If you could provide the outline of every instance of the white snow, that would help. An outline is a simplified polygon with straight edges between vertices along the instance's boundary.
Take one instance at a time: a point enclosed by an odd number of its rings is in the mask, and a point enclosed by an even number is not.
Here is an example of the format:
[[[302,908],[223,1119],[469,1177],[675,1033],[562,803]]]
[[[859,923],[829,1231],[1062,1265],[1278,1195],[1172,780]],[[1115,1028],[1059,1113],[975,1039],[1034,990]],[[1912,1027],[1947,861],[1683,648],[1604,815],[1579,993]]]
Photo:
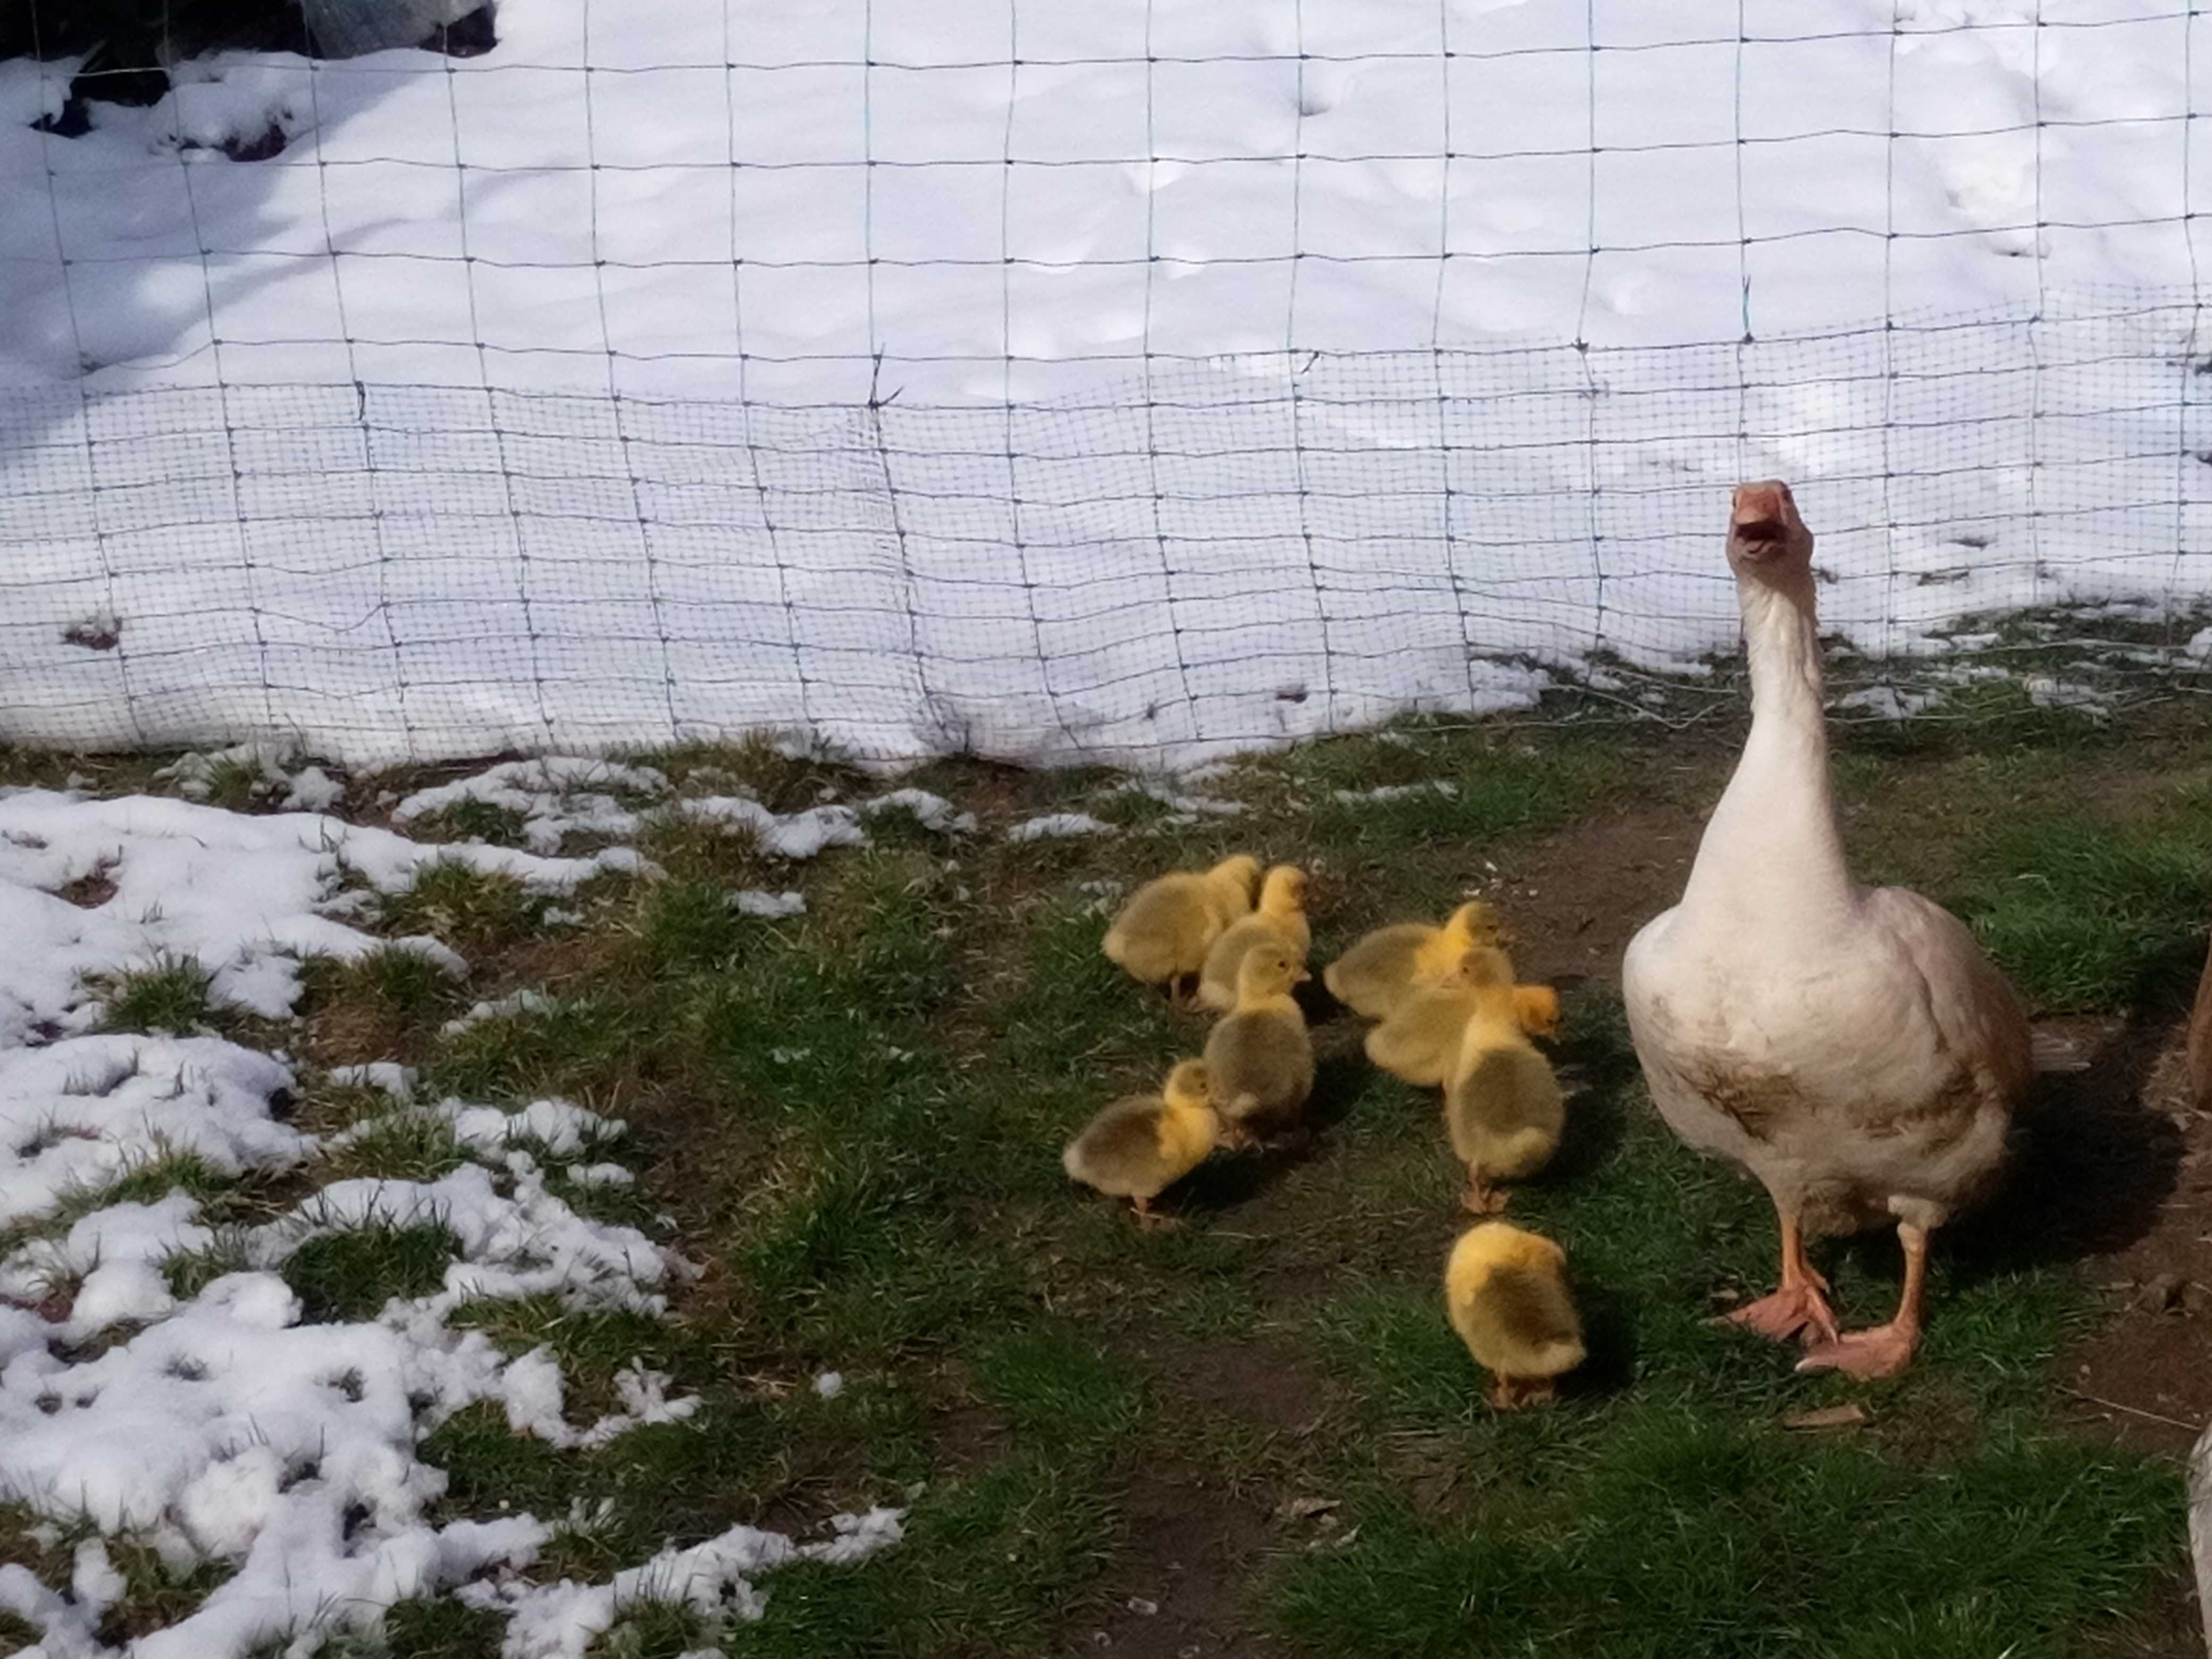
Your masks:
[[[555,1000],[542,991],[525,988],[496,999],[479,1000],[459,1016],[442,1024],[440,1034],[451,1036],[482,1022],[523,1015],[551,1012],[557,1006]]]
[[[1352,805],[1406,799],[1425,794],[1434,794],[1449,797],[1457,794],[1457,785],[1450,780],[1432,780],[1422,782],[1378,786],[1363,790],[1337,789],[1333,792],[1333,799],[1340,804]]]
[[[543,1098],[513,1111],[452,1098],[407,1107],[391,1114],[366,1119],[326,1142],[336,1149],[373,1137],[394,1123],[432,1118],[446,1124],[459,1144],[470,1151],[503,1158],[522,1147],[554,1160],[576,1158],[619,1139],[628,1130],[624,1120],[610,1119],[559,1098]]]
[[[72,1194],[94,1193],[164,1154],[192,1154],[221,1175],[289,1167],[303,1158],[308,1145],[297,1132],[270,1119],[270,1098],[292,1083],[289,1069],[269,1057],[213,1037],[167,1038],[116,1035],[70,1037],[36,1048],[0,1047],[0,1224],[51,1213]],[[9,967],[30,965],[16,956]]]
[[[333,1082],[344,1085],[371,1088],[403,1099],[412,1094],[418,1077],[416,1069],[392,1062],[379,1061],[333,1067],[328,1074]]]
[[[933,793],[909,787],[893,790],[862,804],[858,810],[865,819],[882,811],[902,809],[910,813],[924,828],[942,833],[967,834],[974,833],[978,824],[975,814],[958,811],[952,803]]]
[[[462,1598],[476,1605],[500,1607],[511,1612],[506,1659],[581,1659],[593,1638],[615,1626],[626,1608],[647,1601],[682,1602],[710,1620],[757,1620],[766,1610],[767,1598],[753,1578],[795,1560],[855,1563],[901,1540],[901,1510],[879,1507],[860,1514],[834,1516],[835,1536],[821,1542],[797,1545],[789,1537],[741,1525],[690,1549],[670,1549],[601,1584],[582,1585],[567,1580],[550,1586],[470,1585]]]
[[[785,918],[805,914],[807,907],[805,894],[795,890],[772,892],[758,890],[743,890],[731,895],[731,903],[741,915],[769,919]]]
[[[640,825],[640,815],[608,792],[617,789],[652,796],[667,793],[668,779],[658,770],[586,757],[554,756],[501,763],[479,774],[411,793],[392,808],[392,819],[401,825],[465,801],[480,802],[514,811],[524,820],[524,834],[533,851],[556,854],[568,834],[634,836]]]
[[[198,1204],[179,1190],[151,1204],[131,1202],[112,1205],[77,1221],[63,1237],[34,1238],[0,1263],[0,1297],[31,1303],[79,1280],[68,1318],[58,1328],[66,1340],[81,1342],[115,1323],[156,1319],[172,1311],[176,1304],[158,1269],[166,1256],[204,1248],[213,1242],[213,1232],[195,1222]]]
[[[2183,366],[2203,350],[2197,224],[2212,52],[2172,0],[1379,0],[1327,9],[1267,0],[954,8],[937,0],[740,1],[718,20],[677,0],[507,0],[485,58],[223,56],[178,66],[176,93],[149,110],[95,104],[84,137],[40,133],[76,65],[0,64],[0,497],[15,508],[0,732],[52,743],[287,740],[351,763],[778,734],[879,760],[957,750],[1026,762],[1185,763],[1419,710],[1522,708],[1601,647],[1638,669],[1690,675],[1737,635],[1716,537],[1729,482],[1786,474],[1821,536],[1824,622],[1864,652],[1915,656],[1966,612],[2117,596],[2187,604],[2212,585],[2197,532],[2212,417]],[[252,163],[195,144],[276,128],[288,149]]]
[[[2189,283],[2180,183],[2191,30],[2182,9],[2151,1],[1686,0],[1663,8],[1559,0],[1388,0],[1305,12],[1260,0],[985,8],[843,0],[738,7],[726,20],[671,0],[639,0],[614,23],[580,0],[506,0],[493,53],[469,61],[398,52],[342,63],[228,54],[179,66],[175,94],[145,110],[94,105],[94,131],[69,141],[29,131],[32,116],[57,108],[74,64],[9,63],[0,85],[0,192],[17,380],[54,382],[127,364],[235,381],[481,383],[604,393],[610,376],[630,397],[725,396],[741,326],[751,396],[774,404],[864,402],[876,347],[901,401],[996,403],[1080,389],[1142,355],[1382,348],[1540,335],[1612,345],[1737,339],[1749,318],[1760,337],[1900,308],[2002,305],[2061,285]],[[291,260],[241,264],[209,301],[197,264],[201,248],[291,250]],[[274,161],[235,164],[192,143],[260,134],[274,121],[293,141]],[[455,158],[497,173],[469,207],[465,246],[453,208]],[[471,313],[495,361],[477,362]]]
[[[1061,838],[1111,832],[1112,826],[1085,813],[1064,812],[1032,817],[1007,829],[1005,839],[1016,842]]]
[[[861,845],[866,839],[859,811],[851,806],[830,804],[780,816],[748,796],[708,796],[690,798],[679,803],[682,812],[702,821],[752,831],[764,854],[793,860],[807,859],[829,848]]]
[[[327,811],[343,798],[343,787],[319,766],[308,763],[290,747],[270,742],[248,741],[208,752],[188,751],[153,775],[157,781],[173,781],[185,799],[207,800],[220,773],[226,768],[236,768],[255,775],[252,793],[258,797],[275,797],[284,810]]]
[[[611,848],[586,859],[547,859],[504,848],[430,845],[313,813],[243,816],[189,802],[138,795],[103,800],[32,788],[0,793],[0,933],[11,945],[0,965],[0,1045],[17,1043],[35,1032],[82,1031],[98,1019],[102,1005],[84,978],[189,957],[213,974],[214,1000],[273,1018],[289,1015],[300,991],[299,959],[312,954],[350,960],[378,948],[416,948],[459,970],[459,959],[432,939],[381,941],[335,918],[356,902],[342,888],[349,875],[386,894],[404,890],[428,863],[447,859],[511,875],[536,892],[564,892],[605,870],[636,871],[641,863],[628,848]],[[113,884],[113,893],[88,908],[57,896],[55,889],[97,872]]]
[[[1156,780],[1132,779],[1121,787],[1126,793],[1139,793],[1170,808],[1171,817],[1190,822],[1206,817],[1228,817],[1240,816],[1247,810],[1243,802],[1179,793],[1173,786]]]

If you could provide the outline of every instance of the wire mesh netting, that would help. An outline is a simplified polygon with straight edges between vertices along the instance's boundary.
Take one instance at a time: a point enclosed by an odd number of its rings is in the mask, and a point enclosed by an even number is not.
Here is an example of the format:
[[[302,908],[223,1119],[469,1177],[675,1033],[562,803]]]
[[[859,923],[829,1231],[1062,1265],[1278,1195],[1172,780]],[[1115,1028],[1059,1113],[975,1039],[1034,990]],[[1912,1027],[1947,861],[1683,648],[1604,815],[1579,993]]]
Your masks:
[[[1416,711],[1526,709],[1553,691],[1665,714],[1712,684],[1737,633],[1718,538],[1729,482],[1788,477],[1820,538],[1821,607],[1852,710],[1910,714],[1986,674],[2031,673],[2037,695],[2089,700],[2197,683],[2212,584],[2212,443],[2192,227],[2195,5],[1763,3],[1371,6],[1346,19],[1280,5],[946,8],[890,1],[768,10],[513,0],[487,56],[225,54],[167,63],[153,104],[107,103],[96,58],[17,58],[0,74],[0,738],[85,747],[278,737],[350,762],[666,743],[770,728],[882,759],[959,750],[1029,761],[1176,762]]]

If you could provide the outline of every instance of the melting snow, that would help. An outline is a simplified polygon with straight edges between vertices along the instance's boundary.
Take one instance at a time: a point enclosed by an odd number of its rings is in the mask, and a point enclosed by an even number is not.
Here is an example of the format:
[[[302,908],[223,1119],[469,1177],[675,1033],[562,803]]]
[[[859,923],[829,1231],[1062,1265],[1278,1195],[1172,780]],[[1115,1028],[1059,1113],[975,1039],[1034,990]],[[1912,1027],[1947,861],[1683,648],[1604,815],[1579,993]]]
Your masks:
[[[256,775],[252,793],[258,797],[274,797],[285,811],[327,811],[343,798],[343,787],[317,765],[310,764],[289,747],[264,742],[250,741],[206,752],[187,752],[154,774],[155,780],[175,782],[181,796],[203,802],[211,795],[216,776],[226,769],[241,769]]]
[[[689,799],[681,804],[684,813],[698,820],[751,830],[764,854],[793,860],[811,858],[828,848],[865,844],[866,838],[857,809],[843,805],[821,805],[786,815],[776,814],[758,802],[744,796],[710,796]]]
[[[558,1006],[554,999],[539,990],[522,989],[497,999],[477,1001],[461,1015],[441,1024],[441,1035],[453,1036],[482,1022],[520,1015],[550,1012]]]
[[[747,890],[732,893],[730,902],[739,913],[746,915],[771,919],[784,918],[804,914],[806,909],[806,901],[802,892],[793,890],[779,893],[757,890]]]
[[[328,1074],[332,1081],[343,1085],[373,1088],[387,1094],[404,1098],[411,1096],[419,1075],[414,1068],[386,1060],[333,1067]]]
[[[872,817],[883,811],[904,809],[927,829],[942,833],[960,834],[974,833],[978,825],[974,813],[960,811],[941,796],[914,787],[902,787],[862,804],[859,810],[863,817]]]
[[[0,934],[10,945],[0,966],[0,1047],[89,1027],[101,1010],[85,978],[188,957],[213,974],[216,1001],[272,1018],[289,1015],[300,991],[298,960],[317,953],[348,961],[388,945],[336,919],[361,902],[343,886],[349,876],[383,894],[404,890],[428,863],[442,859],[513,876],[536,892],[566,892],[601,871],[641,869],[635,853],[616,848],[585,859],[547,859],[504,848],[430,845],[318,814],[244,816],[190,802],[143,796],[100,800],[35,788],[0,793]],[[113,890],[96,903],[74,903],[58,891],[88,878],[102,878]],[[460,966],[446,947],[427,939],[396,941]]]
[[[1064,812],[1032,817],[1014,825],[1005,833],[1006,840],[1018,842],[1070,837],[1110,832],[1112,826],[1080,812]]]
[[[274,1059],[214,1037],[170,1038],[113,1035],[68,1038],[39,1048],[0,1048],[0,1225],[52,1212],[72,1193],[95,1192],[167,1153],[191,1153],[222,1176],[287,1167],[306,1156],[311,1143],[270,1116],[271,1100],[292,1084],[290,1072]]]
[[[640,826],[640,814],[608,792],[618,789],[635,794],[659,795],[668,793],[668,778],[656,769],[580,757],[550,757],[504,763],[477,775],[410,794],[392,809],[393,821],[403,824],[465,802],[480,802],[514,812],[523,819],[524,836],[533,850],[544,854],[557,853],[569,833],[634,836]]]
[[[614,1377],[620,1409],[579,1424],[568,1416],[563,1375],[550,1348],[507,1357],[483,1334],[447,1322],[465,1303],[549,1296],[566,1308],[663,1312],[667,1285],[694,1270],[638,1231],[581,1217],[552,1189],[550,1162],[592,1156],[623,1127],[566,1102],[542,1099],[516,1111],[453,1099],[398,1110],[322,1143],[279,1121],[293,1079],[284,1062],[222,1039],[89,1033],[100,1005],[82,981],[170,955],[201,962],[220,1000],[275,1018],[291,1010],[301,955],[357,956],[381,943],[338,919],[361,903],[349,875],[380,892],[400,891],[434,858],[507,872],[538,891],[566,891],[599,870],[640,867],[626,850],[562,860],[494,848],[434,848],[309,813],[246,817],[173,799],[99,800],[27,789],[0,794],[0,927],[12,945],[0,968],[0,1224],[37,1221],[164,1158],[190,1154],[220,1177],[294,1167],[410,1113],[441,1118],[476,1161],[427,1182],[362,1177],[333,1182],[258,1227],[216,1225],[189,1191],[105,1206],[27,1240],[0,1261],[0,1490],[50,1518],[145,1542],[173,1571],[213,1560],[233,1574],[190,1613],[131,1644],[131,1659],[235,1659],[274,1639],[307,1653],[323,1632],[372,1626],[395,1601],[454,1589],[514,1614],[510,1653],[577,1655],[630,1598],[662,1587],[707,1611],[757,1617],[760,1574],[792,1559],[855,1560],[898,1538],[895,1511],[836,1518],[836,1536],[817,1545],[741,1528],[690,1551],[668,1551],[599,1586],[520,1582],[554,1528],[528,1514],[432,1525],[425,1516],[447,1480],[416,1455],[422,1436],[471,1403],[496,1405],[512,1430],[571,1449],[603,1446],[641,1425],[682,1421],[700,1404],[635,1360]],[[309,1323],[281,1270],[310,1241],[365,1225],[443,1227],[457,1246],[438,1289],[358,1322]],[[100,1619],[125,1587],[100,1537],[78,1545],[67,1586],[45,1584],[21,1565],[0,1565],[0,1606],[41,1630],[47,1659],[103,1659]],[[333,1070],[333,1079],[408,1097],[414,1073],[382,1061]],[[180,1257],[238,1266],[185,1299],[167,1270]],[[629,1170],[603,1161],[562,1172],[580,1186],[626,1183]],[[76,883],[83,904],[53,891]]]
[[[513,1614],[506,1650],[507,1659],[581,1659],[593,1638],[613,1626],[625,1609],[644,1601],[682,1602],[708,1619],[758,1620],[765,1610],[766,1597],[752,1581],[753,1577],[796,1560],[854,1563],[900,1540],[902,1511],[878,1507],[859,1516],[840,1515],[832,1520],[836,1535],[823,1542],[799,1545],[785,1535],[741,1525],[694,1547],[668,1550],[601,1584],[580,1585],[568,1580],[550,1586],[470,1585],[461,1597],[474,1605],[502,1607]]]
[[[1423,782],[1380,786],[1364,790],[1337,789],[1332,793],[1335,801],[1345,804],[1388,801],[1431,793],[1447,797],[1457,795],[1457,785],[1449,780],[1433,780]]]

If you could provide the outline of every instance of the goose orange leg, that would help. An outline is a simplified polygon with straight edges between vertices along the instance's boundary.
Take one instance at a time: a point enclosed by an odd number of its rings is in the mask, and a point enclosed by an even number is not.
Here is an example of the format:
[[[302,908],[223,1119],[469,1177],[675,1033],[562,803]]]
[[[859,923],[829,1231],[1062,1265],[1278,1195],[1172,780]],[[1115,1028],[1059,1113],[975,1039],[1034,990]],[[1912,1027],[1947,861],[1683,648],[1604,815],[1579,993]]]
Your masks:
[[[1718,1322],[1737,1325],[1774,1341],[1786,1341],[1807,1331],[1829,1345],[1837,1340],[1837,1325],[1826,1298],[1826,1283],[1805,1259],[1802,1229],[1796,1215],[1778,1211],[1781,1237],[1781,1285],[1775,1292],[1722,1317]]]
[[[1905,1255],[1905,1279],[1898,1310],[1891,1322],[1885,1326],[1836,1335],[1809,1349],[1796,1368],[1801,1371],[1836,1369],[1865,1379],[1892,1376],[1905,1368],[1916,1349],[1921,1331],[1928,1243],[1928,1230],[1908,1223],[1900,1223],[1898,1231]]]

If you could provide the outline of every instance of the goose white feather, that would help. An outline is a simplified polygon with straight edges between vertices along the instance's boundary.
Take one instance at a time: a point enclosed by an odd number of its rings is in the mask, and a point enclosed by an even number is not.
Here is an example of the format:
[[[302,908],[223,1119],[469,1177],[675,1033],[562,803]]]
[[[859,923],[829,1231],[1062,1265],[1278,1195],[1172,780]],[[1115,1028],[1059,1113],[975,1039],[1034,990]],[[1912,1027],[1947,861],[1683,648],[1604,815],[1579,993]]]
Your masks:
[[[1809,534],[1784,484],[1739,487],[1728,549],[1739,587],[1753,684],[1753,724],[1735,770],[1708,824],[1681,902],[1638,933],[1623,961],[1623,990],[1634,1044],[1660,1115],[1686,1143],[1747,1166],[1773,1196],[1783,1231],[1783,1289],[1735,1317],[1777,1339],[1809,1331],[1821,1339],[1804,1361],[1876,1376],[1901,1367],[1917,1340],[1926,1235],[1986,1194],[2000,1171],[2013,1107],[2034,1068],[2030,1030],[2018,999],[1960,921],[1910,890],[1858,887],[1846,869],[1831,793]],[[1801,1237],[1895,1224],[1907,1255],[1905,1295],[1891,1325],[1839,1340],[1818,1277],[1803,1262]]]

